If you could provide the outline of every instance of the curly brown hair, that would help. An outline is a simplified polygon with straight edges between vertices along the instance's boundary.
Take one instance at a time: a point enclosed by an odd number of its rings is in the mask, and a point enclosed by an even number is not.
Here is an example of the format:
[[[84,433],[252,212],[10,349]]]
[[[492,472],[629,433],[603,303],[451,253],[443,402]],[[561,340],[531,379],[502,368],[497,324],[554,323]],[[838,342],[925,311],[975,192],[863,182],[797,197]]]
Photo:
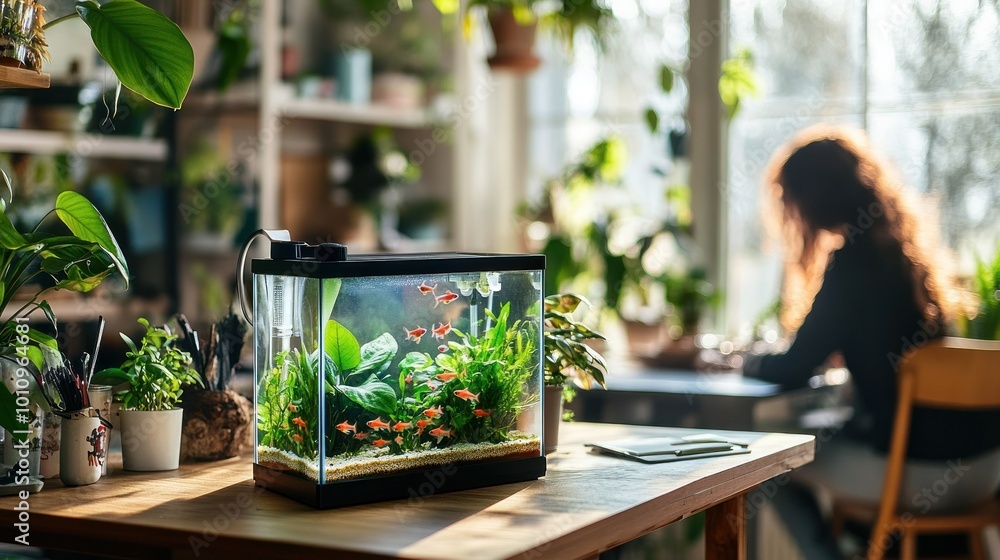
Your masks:
[[[934,214],[912,193],[905,190],[891,167],[874,152],[864,132],[850,128],[821,124],[802,130],[773,155],[764,175],[764,186],[771,203],[769,225],[780,226],[779,236],[784,240],[787,258],[783,291],[782,325],[791,330],[796,330],[808,312],[833,249],[859,235],[869,235],[888,258],[900,257],[903,270],[912,277],[914,301],[926,319],[944,323],[956,315],[964,302],[946,263],[948,259],[939,242]]]

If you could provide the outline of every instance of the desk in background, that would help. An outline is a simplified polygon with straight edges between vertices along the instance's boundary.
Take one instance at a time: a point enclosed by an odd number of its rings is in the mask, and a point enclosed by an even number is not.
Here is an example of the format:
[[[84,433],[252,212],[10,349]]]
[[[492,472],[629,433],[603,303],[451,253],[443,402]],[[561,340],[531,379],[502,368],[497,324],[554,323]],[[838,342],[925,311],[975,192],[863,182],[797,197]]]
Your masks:
[[[706,429],[792,431],[811,430],[812,426],[802,423],[802,413],[811,409],[825,408],[836,404],[845,379],[838,377],[817,387],[787,391],[775,384],[744,376],[738,372],[703,372],[691,370],[673,370],[647,367],[636,361],[621,360],[610,362],[607,389],[579,390],[573,402],[567,405],[578,421],[618,423],[635,425],[696,427]]]
[[[749,454],[650,465],[586,452],[582,443],[632,437],[659,437],[677,432],[666,428],[564,423],[561,449],[549,457],[547,476],[535,481],[325,511],[317,510],[253,486],[250,459],[245,457],[214,463],[188,463],[176,471],[161,473],[116,473],[88,487],[64,488],[56,481],[30,498],[31,545],[100,555],[151,558],[231,557],[388,559],[392,558],[465,559],[597,558],[596,554],[706,509],[706,556],[715,559],[745,559],[744,493],[757,485],[812,461],[814,444],[812,436],[751,433],[725,434],[752,442]],[[17,499],[0,497],[0,535],[6,543],[14,541]]]

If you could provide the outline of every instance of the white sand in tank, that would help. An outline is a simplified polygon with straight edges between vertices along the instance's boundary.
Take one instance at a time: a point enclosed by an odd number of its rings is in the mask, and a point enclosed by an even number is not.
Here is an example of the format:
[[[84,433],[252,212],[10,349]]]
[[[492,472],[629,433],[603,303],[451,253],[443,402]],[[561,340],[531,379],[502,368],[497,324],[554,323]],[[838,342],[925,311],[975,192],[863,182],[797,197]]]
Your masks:
[[[347,480],[369,476],[391,474],[415,468],[459,462],[487,460],[540,452],[540,442],[537,437],[515,432],[511,441],[499,443],[458,443],[445,448],[431,448],[406,452],[401,454],[392,454],[389,448],[369,448],[356,455],[326,459],[326,481]],[[318,480],[317,460],[307,460],[285,451],[266,446],[258,446],[258,463],[268,467],[277,464],[300,473],[314,480]]]

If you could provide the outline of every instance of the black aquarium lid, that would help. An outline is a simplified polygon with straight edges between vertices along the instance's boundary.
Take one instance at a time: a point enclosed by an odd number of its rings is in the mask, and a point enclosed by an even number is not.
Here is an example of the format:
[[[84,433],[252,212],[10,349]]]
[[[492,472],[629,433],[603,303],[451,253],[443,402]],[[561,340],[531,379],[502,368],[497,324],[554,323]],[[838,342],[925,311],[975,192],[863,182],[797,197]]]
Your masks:
[[[315,278],[334,278],[415,275],[449,273],[523,271],[545,270],[545,256],[540,254],[500,254],[484,253],[440,252],[435,253],[383,254],[350,254],[345,260],[323,261],[308,259],[252,259],[251,271],[255,274],[261,274]]]

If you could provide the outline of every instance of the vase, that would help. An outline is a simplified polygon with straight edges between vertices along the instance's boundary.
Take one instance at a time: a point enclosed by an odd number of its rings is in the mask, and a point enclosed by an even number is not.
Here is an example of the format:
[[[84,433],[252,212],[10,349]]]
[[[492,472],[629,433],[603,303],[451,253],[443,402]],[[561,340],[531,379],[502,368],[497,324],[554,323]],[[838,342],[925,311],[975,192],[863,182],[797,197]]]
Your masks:
[[[123,469],[130,471],[158,471],[175,470],[179,467],[181,437],[183,422],[183,408],[175,408],[164,411],[148,411],[120,410],[123,463]]]
[[[61,424],[59,477],[67,486],[76,486],[93,484],[101,478],[103,466],[106,462],[108,437],[107,427],[92,406],[82,410],[69,413],[69,417],[64,417]]]
[[[543,430],[544,452],[548,454],[556,450],[558,443],[559,427],[562,420],[564,406],[563,397],[563,385],[553,386],[546,385],[544,388],[544,421]]]
[[[42,16],[43,7],[32,0],[0,0],[0,19],[4,24],[5,35],[0,42],[0,65],[26,68],[39,71],[42,63],[41,58],[45,43],[40,34],[39,20]]]
[[[491,68],[519,72],[527,72],[539,67],[540,61],[533,53],[537,27],[537,23],[523,24],[517,22],[511,9],[491,9],[488,18],[490,27],[492,31],[496,47],[495,54],[487,59]]]

